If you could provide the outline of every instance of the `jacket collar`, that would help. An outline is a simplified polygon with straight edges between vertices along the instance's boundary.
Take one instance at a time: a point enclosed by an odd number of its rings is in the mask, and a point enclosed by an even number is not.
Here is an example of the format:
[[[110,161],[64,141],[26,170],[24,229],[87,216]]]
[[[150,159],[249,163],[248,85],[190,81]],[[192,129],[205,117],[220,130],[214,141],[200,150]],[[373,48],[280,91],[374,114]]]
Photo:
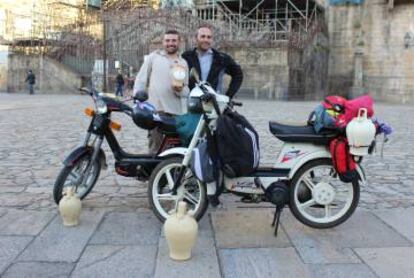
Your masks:
[[[211,48],[207,51],[212,51],[213,55],[213,59],[209,74],[208,73],[207,80],[207,81],[212,79],[213,69],[217,67],[219,63],[219,59],[218,58],[219,52],[213,48]],[[198,53],[197,48],[194,48],[193,50],[193,54],[194,64],[196,69],[199,74],[201,74],[201,69],[200,64],[198,58]]]
[[[202,53],[196,49],[195,50],[196,54],[198,55],[213,54],[214,55],[213,49],[211,48],[206,51],[207,52]]]

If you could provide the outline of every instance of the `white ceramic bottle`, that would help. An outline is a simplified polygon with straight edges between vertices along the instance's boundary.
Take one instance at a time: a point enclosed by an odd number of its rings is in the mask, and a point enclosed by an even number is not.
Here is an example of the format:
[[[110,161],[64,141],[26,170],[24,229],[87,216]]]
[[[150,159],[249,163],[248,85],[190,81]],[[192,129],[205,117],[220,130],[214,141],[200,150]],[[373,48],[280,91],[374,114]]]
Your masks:
[[[59,210],[63,223],[64,226],[75,226],[79,224],[79,218],[81,211],[81,202],[79,198],[76,194],[75,191],[75,187],[66,187],[64,190],[63,196],[59,203]]]
[[[191,250],[195,243],[198,231],[198,225],[192,214],[189,212],[187,212],[187,205],[184,201],[179,202],[177,212],[168,217],[164,225],[164,231],[165,235],[169,248],[170,253],[170,257],[174,260],[187,260],[191,258]]]

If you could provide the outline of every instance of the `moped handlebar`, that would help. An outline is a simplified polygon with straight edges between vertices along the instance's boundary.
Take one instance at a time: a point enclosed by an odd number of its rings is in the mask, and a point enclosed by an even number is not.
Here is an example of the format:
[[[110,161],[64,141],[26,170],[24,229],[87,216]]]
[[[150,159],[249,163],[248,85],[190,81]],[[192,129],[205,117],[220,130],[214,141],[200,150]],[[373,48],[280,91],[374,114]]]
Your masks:
[[[233,106],[239,106],[239,107],[243,106],[243,103],[234,101],[230,101],[230,105]]]
[[[79,91],[80,91],[92,96],[93,95],[92,91],[85,87],[81,87],[80,89],[79,87]]]
[[[204,95],[201,99],[204,101],[209,102],[207,101],[212,101],[213,105],[214,108],[218,116],[219,115],[221,114],[218,103],[217,102],[215,95],[210,93],[206,87],[205,88],[204,84],[200,84],[200,87]]]

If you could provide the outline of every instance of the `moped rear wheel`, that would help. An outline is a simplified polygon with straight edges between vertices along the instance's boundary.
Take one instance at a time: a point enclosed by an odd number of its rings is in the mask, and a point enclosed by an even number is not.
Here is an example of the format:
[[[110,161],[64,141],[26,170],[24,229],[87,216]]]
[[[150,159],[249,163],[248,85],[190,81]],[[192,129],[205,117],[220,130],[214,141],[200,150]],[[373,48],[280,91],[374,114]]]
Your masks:
[[[183,200],[183,201],[187,202],[187,208],[194,211],[194,216],[197,221],[200,220],[206,211],[208,206],[208,201],[206,195],[206,188],[193,174],[190,169],[187,169],[180,185],[178,188],[176,196],[172,194],[171,190],[174,184],[175,178],[177,177],[182,165],[182,158],[178,157],[174,157],[162,161],[153,171],[149,180],[148,189],[148,195],[150,207],[161,222],[164,222],[169,215],[173,213],[179,201]]]
[[[299,221],[308,226],[319,229],[330,228],[337,226],[347,220],[353,213],[358,205],[360,193],[359,179],[355,179],[353,182],[345,183],[340,180],[334,168],[330,159],[319,159],[307,163],[298,170],[291,181],[290,192],[290,208],[293,214]]]
[[[77,186],[76,194],[80,199],[84,199],[90,192],[94,186],[100,174],[101,167],[101,163],[99,159],[93,161],[88,173],[84,173],[88,164],[90,163],[91,156],[92,155],[88,153],[83,156],[71,166],[65,166],[60,172],[58,176],[54,185],[53,194],[54,201],[58,204],[63,196],[62,194],[65,187],[73,186]],[[79,185],[79,180],[83,172],[86,176],[83,178],[83,182]]]

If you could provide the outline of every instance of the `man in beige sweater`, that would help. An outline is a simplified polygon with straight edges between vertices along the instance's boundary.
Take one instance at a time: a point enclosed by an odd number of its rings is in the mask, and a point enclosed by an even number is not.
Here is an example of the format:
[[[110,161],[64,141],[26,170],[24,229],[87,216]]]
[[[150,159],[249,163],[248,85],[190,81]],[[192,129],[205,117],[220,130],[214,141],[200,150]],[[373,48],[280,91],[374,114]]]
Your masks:
[[[136,77],[134,85],[134,95],[140,92],[144,91],[148,93],[148,100],[157,110],[160,114],[171,115],[179,115],[184,113],[185,109],[182,104],[182,100],[188,92],[188,67],[186,61],[178,54],[180,39],[179,33],[173,29],[165,33],[162,41],[163,49],[154,51],[146,57],[142,66]],[[159,129],[156,128],[149,131],[148,137],[149,139],[149,148],[151,154],[156,154],[162,142],[163,136]],[[184,82],[184,86],[173,86],[171,69],[177,65],[185,68],[186,76]]]

